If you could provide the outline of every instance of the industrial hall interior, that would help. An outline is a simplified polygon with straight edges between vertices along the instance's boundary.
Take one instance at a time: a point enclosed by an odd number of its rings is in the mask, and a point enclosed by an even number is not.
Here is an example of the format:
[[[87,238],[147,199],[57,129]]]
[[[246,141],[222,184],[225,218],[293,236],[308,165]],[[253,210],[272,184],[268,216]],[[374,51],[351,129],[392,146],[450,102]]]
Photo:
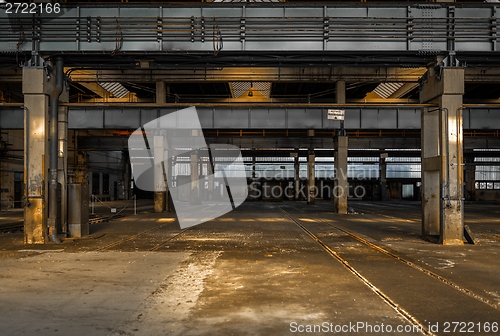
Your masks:
[[[342,335],[500,335],[500,72],[500,3],[496,1],[350,1],[242,0],[140,1],[0,0],[0,334],[5,335]]]

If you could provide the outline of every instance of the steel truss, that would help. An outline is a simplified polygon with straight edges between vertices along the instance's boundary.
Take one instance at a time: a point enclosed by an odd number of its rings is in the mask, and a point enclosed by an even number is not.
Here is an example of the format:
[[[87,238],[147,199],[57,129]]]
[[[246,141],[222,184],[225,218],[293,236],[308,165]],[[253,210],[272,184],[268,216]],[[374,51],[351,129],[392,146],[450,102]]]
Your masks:
[[[138,4],[62,6],[60,13],[26,14],[7,14],[3,3],[0,13],[0,53],[6,53],[13,57],[30,58],[37,53],[43,56],[65,53],[74,55],[70,61],[82,65],[106,61],[115,66],[135,64],[138,58],[144,58],[155,62],[181,66],[206,65],[272,65],[276,63],[322,65],[344,64],[357,65],[389,65],[418,66],[424,64],[437,54],[455,52],[458,60],[484,64],[497,61],[497,45],[498,15],[496,6],[488,4],[450,5],[431,4],[401,5],[301,5],[273,4],[245,5],[213,3],[187,6]],[[481,58],[477,59],[477,52],[484,53]]]

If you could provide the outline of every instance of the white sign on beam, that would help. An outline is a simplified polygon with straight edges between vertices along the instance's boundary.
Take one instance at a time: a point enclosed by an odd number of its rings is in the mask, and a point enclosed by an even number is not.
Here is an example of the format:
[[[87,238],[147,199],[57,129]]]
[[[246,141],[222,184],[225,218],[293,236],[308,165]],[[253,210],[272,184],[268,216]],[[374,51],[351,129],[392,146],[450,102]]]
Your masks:
[[[345,116],[345,110],[333,109],[328,109],[327,118],[329,120],[344,120]]]

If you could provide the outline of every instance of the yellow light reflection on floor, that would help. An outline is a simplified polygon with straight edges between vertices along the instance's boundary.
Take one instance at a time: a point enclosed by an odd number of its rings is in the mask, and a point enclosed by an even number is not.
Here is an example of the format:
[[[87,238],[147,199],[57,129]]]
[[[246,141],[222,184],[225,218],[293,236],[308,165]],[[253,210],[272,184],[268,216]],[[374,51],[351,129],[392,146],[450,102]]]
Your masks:
[[[285,221],[285,218],[258,218],[259,221],[264,222],[280,222]]]
[[[217,220],[224,222],[233,222],[236,220],[233,218],[220,218]]]
[[[168,222],[174,222],[175,220],[175,218],[159,218],[161,219],[157,219],[156,222],[161,222],[159,223]]]

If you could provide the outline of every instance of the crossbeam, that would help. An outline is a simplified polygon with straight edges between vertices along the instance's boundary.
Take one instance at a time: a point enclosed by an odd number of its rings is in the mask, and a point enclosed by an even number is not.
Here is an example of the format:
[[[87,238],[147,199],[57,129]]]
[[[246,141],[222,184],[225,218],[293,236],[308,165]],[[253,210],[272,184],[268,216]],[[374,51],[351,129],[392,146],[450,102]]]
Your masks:
[[[203,128],[209,130],[227,129],[232,130],[306,130],[310,129],[321,130],[333,130],[340,129],[340,122],[335,120],[327,120],[327,107],[269,107],[263,106],[241,107],[197,107],[198,115]],[[150,121],[180,109],[175,107],[133,106],[126,107],[122,105],[78,107],[67,104],[69,109],[68,125],[70,129],[98,129],[125,130],[136,129]],[[420,116],[421,110],[426,104],[421,106],[380,106],[350,107],[346,108],[345,128],[349,130],[419,130],[421,122]],[[487,107],[477,106],[465,108],[463,112],[463,119],[464,129],[469,131],[496,130],[500,129],[500,107]],[[22,106],[16,107],[4,107],[0,106],[0,129],[24,129],[24,115]]]
[[[466,58],[468,52],[497,52],[497,15],[496,6],[488,4],[474,4],[462,5],[448,4],[382,5],[378,4],[350,5],[335,4],[321,5],[315,4],[298,6],[281,3],[252,5],[222,4],[210,3],[184,6],[143,4],[97,5],[62,5],[59,13],[25,14],[6,11],[6,4],[2,4],[3,9],[0,13],[0,53],[12,53],[50,55],[55,53],[86,54],[77,60],[81,62],[106,55],[120,59],[119,55],[132,54],[147,58],[147,54],[162,55],[156,61],[186,52],[227,55],[234,52],[267,53],[267,62],[274,62],[270,52],[285,52],[291,54],[313,55],[318,52],[335,57],[331,58],[332,62],[353,61],[357,59],[360,65],[368,63],[382,54],[396,56],[385,61],[413,66],[413,60],[421,64],[427,61],[426,57],[445,52],[456,51],[459,58],[462,52]],[[376,53],[366,58],[367,52]],[[243,58],[249,54],[239,54]]]

